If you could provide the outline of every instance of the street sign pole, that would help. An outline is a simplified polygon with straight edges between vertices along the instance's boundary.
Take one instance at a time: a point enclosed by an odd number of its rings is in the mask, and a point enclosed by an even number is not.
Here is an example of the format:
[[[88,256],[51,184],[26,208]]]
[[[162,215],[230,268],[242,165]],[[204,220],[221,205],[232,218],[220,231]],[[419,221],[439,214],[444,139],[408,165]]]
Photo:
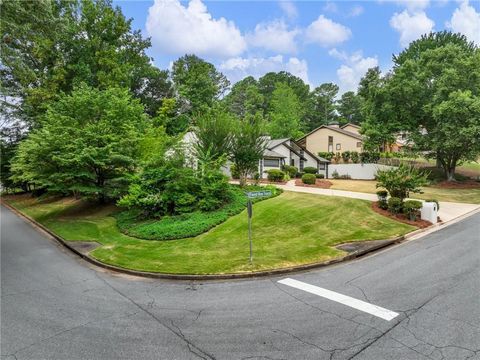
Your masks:
[[[250,249],[250,255],[249,259],[251,265],[253,260],[252,240],[251,228],[252,214],[252,203],[250,199],[249,198],[247,203],[248,223],[248,233]]]

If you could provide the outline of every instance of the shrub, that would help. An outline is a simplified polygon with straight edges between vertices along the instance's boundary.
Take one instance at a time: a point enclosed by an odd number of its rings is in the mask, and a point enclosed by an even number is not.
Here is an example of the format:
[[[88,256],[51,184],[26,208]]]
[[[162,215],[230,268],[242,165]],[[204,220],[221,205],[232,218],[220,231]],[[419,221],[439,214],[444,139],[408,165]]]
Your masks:
[[[360,155],[360,162],[363,163],[376,163],[379,161],[380,157],[380,153],[378,152],[361,152]]]
[[[302,176],[302,182],[305,184],[315,184],[316,180],[316,176],[313,174],[307,173]]]
[[[397,168],[382,171],[378,171],[376,176],[377,180],[377,188],[380,187],[385,188],[389,192],[390,196],[402,199],[409,197],[409,192],[417,193],[421,193],[421,186],[427,185],[427,175],[421,171],[405,164],[402,164]]]
[[[437,212],[440,208],[439,201],[435,199],[428,199],[424,201],[427,202],[432,202],[436,203],[437,207]]]
[[[296,178],[300,178],[301,180],[301,177],[306,173],[302,172],[298,172],[296,176]]]
[[[348,174],[343,174],[345,175],[340,175],[339,178],[342,179],[351,179],[351,176]]]
[[[332,177],[335,179],[339,179],[339,175],[337,171],[338,170],[334,170],[332,173]]]
[[[345,151],[341,154],[342,158],[342,159],[344,163],[348,163],[350,159],[351,155],[350,151]]]
[[[403,209],[404,213],[408,215],[409,219],[412,221],[416,221],[417,216],[419,211],[422,207],[422,203],[421,201],[413,200],[408,200],[403,203]]]
[[[309,174],[315,174],[317,173],[317,169],[314,167],[305,167],[303,170],[304,173]]]
[[[397,197],[390,197],[387,202],[389,211],[394,214],[398,214],[402,212],[403,208],[403,200]]]
[[[353,163],[359,163],[360,159],[359,154],[357,151],[354,151],[350,152],[350,157]]]
[[[315,174],[316,178],[320,179],[324,179],[325,177],[325,175],[323,174]]]
[[[340,152],[336,152],[333,158],[333,159],[335,163],[339,163],[341,158],[341,156]]]
[[[267,179],[270,181],[275,182],[279,182],[283,180],[285,176],[285,174],[283,171],[276,169],[269,169],[271,170],[267,170]]]
[[[335,154],[332,152],[318,152],[318,156],[330,161],[331,161]]]
[[[253,179],[255,183],[255,185],[258,185],[260,180],[260,176],[259,172],[255,172],[253,175]]]
[[[379,206],[380,208],[385,210],[388,209],[387,199],[388,195],[388,192],[385,190],[380,190],[375,194],[377,194]]]
[[[282,170],[290,176],[290,178],[294,178],[297,174],[298,170],[297,167],[288,165],[284,165],[282,168]]]

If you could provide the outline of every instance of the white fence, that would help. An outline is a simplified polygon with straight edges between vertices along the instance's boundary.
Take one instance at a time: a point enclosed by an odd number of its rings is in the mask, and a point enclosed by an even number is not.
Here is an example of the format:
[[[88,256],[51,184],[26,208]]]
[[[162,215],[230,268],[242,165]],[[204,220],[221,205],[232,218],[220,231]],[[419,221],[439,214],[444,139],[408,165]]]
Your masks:
[[[370,180],[374,179],[376,174],[378,170],[384,170],[393,168],[394,167],[385,165],[369,163],[367,164],[330,164],[328,167],[328,178],[333,178],[332,174],[336,171],[339,176],[345,175],[349,175],[353,179],[357,179]]]

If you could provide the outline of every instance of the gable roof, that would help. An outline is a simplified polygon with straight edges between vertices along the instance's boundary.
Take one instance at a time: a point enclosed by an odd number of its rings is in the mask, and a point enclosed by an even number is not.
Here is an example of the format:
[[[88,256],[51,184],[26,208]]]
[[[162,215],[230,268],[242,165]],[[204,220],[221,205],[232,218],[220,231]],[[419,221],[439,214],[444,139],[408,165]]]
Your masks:
[[[300,141],[306,138],[310,135],[319,130],[323,128],[329,129],[330,130],[335,131],[362,141],[364,140],[363,136],[340,128],[330,126],[326,125],[321,125],[307,134],[301,138],[296,141]]]
[[[283,155],[271,150],[267,149],[265,149],[263,153],[263,157],[272,158],[285,158],[287,157]]]
[[[356,124],[350,123],[348,123],[340,127],[343,129],[348,126],[351,126],[356,128],[359,129],[362,127]]]

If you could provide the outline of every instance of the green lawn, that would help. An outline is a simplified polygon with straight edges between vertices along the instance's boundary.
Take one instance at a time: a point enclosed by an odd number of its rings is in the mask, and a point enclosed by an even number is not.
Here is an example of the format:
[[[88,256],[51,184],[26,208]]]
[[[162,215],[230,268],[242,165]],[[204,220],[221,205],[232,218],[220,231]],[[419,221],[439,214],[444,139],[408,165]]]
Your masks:
[[[468,189],[452,189],[438,188],[433,186],[423,187],[423,194],[411,194],[410,197],[420,199],[435,199],[439,201],[456,202],[465,203],[480,204],[480,188]],[[377,190],[376,185],[376,181],[372,180],[350,180],[328,179],[332,184],[331,189],[352,191],[370,193],[376,193]]]
[[[77,200],[65,199],[48,202],[43,202],[26,198],[9,200],[11,204],[38,220],[67,240],[95,240],[103,245],[90,253],[93,257],[106,263],[132,269],[157,272],[201,274],[228,273],[277,268],[326,260],[341,256],[343,252],[332,246],[345,242],[391,238],[412,231],[414,227],[391,220],[372,211],[369,201],[286,192],[277,197],[254,204],[253,232],[254,262],[252,266],[248,264],[249,248],[247,233],[247,217],[245,211],[232,217],[208,232],[194,238],[165,241],[141,240],[127,236],[119,232],[115,218],[108,215],[115,209],[111,207],[95,207]]]

